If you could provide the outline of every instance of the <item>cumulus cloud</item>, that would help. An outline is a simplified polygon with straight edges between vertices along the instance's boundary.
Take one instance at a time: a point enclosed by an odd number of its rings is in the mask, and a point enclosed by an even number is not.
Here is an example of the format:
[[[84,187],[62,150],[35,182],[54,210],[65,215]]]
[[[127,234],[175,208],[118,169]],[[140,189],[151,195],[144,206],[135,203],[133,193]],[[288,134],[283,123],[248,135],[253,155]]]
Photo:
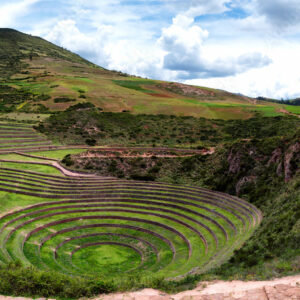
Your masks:
[[[92,34],[85,34],[80,31],[77,26],[74,20],[69,19],[60,21],[51,29],[51,31],[44,36],[46,39],[58,45],[60,45],[68,49],[81,55],[81,56],[94,62],[101,62],[101,66],[107,66],[109,63],[109,54],[107,50],[107,44],[109,35],[111,31],[111,27],[106,25],[99,26],[96,32]]]
[[[17,19],[24,15],[26,15],[29,11],[30,6],[31,6],[39,1],[40,0],[22,0],[24,1],[12,2],[6,5],[2,5],[0,11],[0,27],[14,27],[17,22]]]
[[[161,45],[166,52],[164,59],[164,68],[175,71],[179,71],[177,77],[182,79],[193,78],[226,77],[241,73],[253,68],[260,68],[268,65],[271,63],[271,59],[257,52],[243,54],[236,57],[223,57],[215,58],[212,60],[205,56],[204,51],[205,48],[204,43],[209,35],[208,31],[204,30],[199,26],[194,24],[194,19],[183,15],[179,15],[173,19],[173,23],[170,27],[163,29],[162,35],[159,41]]]
[[[300,23],[300,0],[257,0],[256,6],[258,13],[264,15],[272,24],[281,28],[286,27]]]
[[[127,40],[116,37],[115,27],[110,25],[105,25],[98,23],[95,31],[85,33],[80,30],[78,24],[71,18],[66,20],[58,21],[48,32],[44,32],[43,37],[48,40],[56,44],[64,47],[101,66],[106,68],[125,72],[130,74],[153,78],[162,78],[165,72],[161,69],[162,64],[161,62],[162,52],[160,48],[154,47],[152,43],[147,47],[139,41]]]
[[[101,1],[97,0],[0,0],[0,27],[14,27],[22,31],[41,36],[82,56],[106,68],[120,70],[127,73],[158,79],[194,83],[198,85],[210,86],[254,96],[259,95],[282,97],[299,94],[299,75],[300,63],[296,65],[300,45],[298,37],[300,25],[300,0],[157,0],[153,1],[145,0],[132,1],[118,0]],[[285,41],[290,41],[287,47],[283,45]]]
[[[300,67],[300,60],[295,59],[300,51],[300,44],[293,42],[285,42],[283,41],[272,46],[272,48],[269,54],[274,63],[265,68],[259,69],[252,69],[237,76],[215,78],[199,79],[187,80],[186,83],[213,87],[233,92],[239,92],[246,95],[254,97],[261,96],[280,99],[288,99],[300,97],[299,85],[300,81],[299,71]],[[235,53],[239,53],[244,47],[243,43],[239,43],[232,51]],[[261,50],[265,49],[264,44],[256,44],[251,47]]]

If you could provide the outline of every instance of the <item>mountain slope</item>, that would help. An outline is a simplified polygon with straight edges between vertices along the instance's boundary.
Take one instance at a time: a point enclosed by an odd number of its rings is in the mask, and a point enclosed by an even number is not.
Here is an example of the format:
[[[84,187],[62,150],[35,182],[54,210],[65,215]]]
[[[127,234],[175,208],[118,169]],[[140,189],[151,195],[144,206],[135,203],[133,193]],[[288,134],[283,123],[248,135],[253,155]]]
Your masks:
[[[31,59],[35,57],[51,57],[76,63],[80,63],[92,66],[92,64],[79,56],[70,52],[47,41],[41,38],[28,35],[22,33],[12,29],[0,29],[0,63],[2,67],[0,75],[4,76],[15,72],[27,66],[23,63],[22,65],[22,60]],[[20,66],[22,67],[14,69],[14,67],[17,67]]]
[[[0,112],[7,113],[23,112],[28,113],[48,113],[64,110],[72,105],[82,102],[90,102],[104,111],[113,112],[128,111],[135,114],[163,114],[202,117],[216,119],[247,119],[258,113],[268,116],[281,115],[292,107],[276,103],[269,103],[219,90],[161,81],[144,79],[113,71],[109,71],[93,64],[75,54],[40,38],[31,36],[11,29],[0,29],[0,79],[2,83],[0,87]],[[293,108],[293,112],[298,113],[297,109]]]

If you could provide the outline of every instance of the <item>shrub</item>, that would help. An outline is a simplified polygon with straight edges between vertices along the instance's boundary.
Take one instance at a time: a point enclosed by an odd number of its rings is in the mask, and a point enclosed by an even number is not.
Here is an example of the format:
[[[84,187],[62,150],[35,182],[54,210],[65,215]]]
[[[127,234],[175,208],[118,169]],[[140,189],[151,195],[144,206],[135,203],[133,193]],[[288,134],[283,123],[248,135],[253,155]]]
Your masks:
[[[59,98],[55,98],[54,101],[56,103],[60,103],[73,102],[77,100],[75,99],[74,99],[66,97],[57,97]]]
[[[95,146],[96,144],[96,140],[92,138],[87,138],[89,139],[86,139],[85,143],[90,146]]]
[[[74,111],[82,109],[86,109],[95,108],[95,105],[89,102],[82,102],[84,103],[79,103],[75,105],[69,107],[66,111]]]
[[[42,297],[51,298],[49,297],[70,298],[91,297],[100,294],[113,292],[116,288],[112,282],[105,282],[95,278],[90,280],[76,277],[72,277],[55,272],[43,271],[38,270],[32,267],[28,268],[22,267],[20,263],[12,263],[7,266],[0,266],[0,293],[2,294],[18,296]]]
[[[68,167],[73,165],[74,163],[72,159],[70,154],[69,154],[65,156],[62,161],[67,167],[68,165]]]

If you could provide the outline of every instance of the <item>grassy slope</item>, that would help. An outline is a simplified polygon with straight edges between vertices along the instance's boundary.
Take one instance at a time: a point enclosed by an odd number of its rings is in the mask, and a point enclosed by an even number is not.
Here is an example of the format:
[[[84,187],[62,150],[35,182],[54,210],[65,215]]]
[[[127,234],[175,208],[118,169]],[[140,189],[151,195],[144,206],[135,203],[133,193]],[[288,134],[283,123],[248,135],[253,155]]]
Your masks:
[[[63,110],[78,102],[89,101],[105,111],[120,112],[125,110],[134,113],[189,115],[200,117],[226,119],[245,119],[253,116],[256,110],[264,115],[271,116],[283,114],[279,110],[286,107],[280,104],[263,102],[257,102],[252,99],[235,95],[219,90],[204,88],[193,88],[163,82],[132,77],[125,74],[109,71],[94,65],[74,54],[39,38],[26,35],[16,31],[5,29],[0,29],[0,78],[4,79],[6,85],[15,88],[9,93],[15,95],[14,99],[10,98],[0,107],[0,111],[7,113],[24,112],[44,113]],[[71,102],[54,102],[55,98],[68,97]],[[6,99],[7,93],[0,90],[0,98]],[[295,113],[299,113],[298,109],[294,107]],[[22,119],[22,115],[16,116]]]

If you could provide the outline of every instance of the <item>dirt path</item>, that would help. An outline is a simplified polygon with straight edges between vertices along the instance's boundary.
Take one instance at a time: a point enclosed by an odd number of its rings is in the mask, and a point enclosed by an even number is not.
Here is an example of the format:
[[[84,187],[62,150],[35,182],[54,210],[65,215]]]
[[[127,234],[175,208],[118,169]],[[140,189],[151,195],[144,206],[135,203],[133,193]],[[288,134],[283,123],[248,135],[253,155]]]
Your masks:
[[[278,110],[280,111],[279,112],[290,115],[295,116],[299,118],[300,118],[300,115],[292,113],[282,108]]]
[[[236,281],[228,282],[224,281],[214,282],[201,282],[196,289],[179,293],[175,295],[168,295],[156,290],[150,289],[145,289],[141,291],[123,294],[116,294],[101,296],[94,299],[97,300],[300,300],[300,275],[296,276],[287,277],[270,281],[248,281],[250,282]]]
[[[74,172],[67,169],[62,166],[59,162],[54,162],[54,161],[49,164],[61,171],[64,175],[68,176],[77,177],[95,177],[95,175],[91,174],[86,174]]]
[[[5,159],[0,159],[0,163],[2,162],[26,164],[51,166],[59,170],[62,174],[66,176],[77,177],[100,177],[93,175],[95,174],[90,174],[78,173],[67,169],[62,166],[59,162],[50,160],[50,161],[41,162],[31,161],[10,160]]]
[[[227,281],[205,282],[200,283],[196,289],[179,293],[175,295],[169,295],[157,290],[150,289],[146,289],[136,292],[120,293],[101,296],[91,299],[92,300],[300,300],[300,275],[297,275],[269,281],[251,281],[247,282],[239,281],[225,282]],[[0,300],[29,300],[28,298],[14,297],[0,296]]]

